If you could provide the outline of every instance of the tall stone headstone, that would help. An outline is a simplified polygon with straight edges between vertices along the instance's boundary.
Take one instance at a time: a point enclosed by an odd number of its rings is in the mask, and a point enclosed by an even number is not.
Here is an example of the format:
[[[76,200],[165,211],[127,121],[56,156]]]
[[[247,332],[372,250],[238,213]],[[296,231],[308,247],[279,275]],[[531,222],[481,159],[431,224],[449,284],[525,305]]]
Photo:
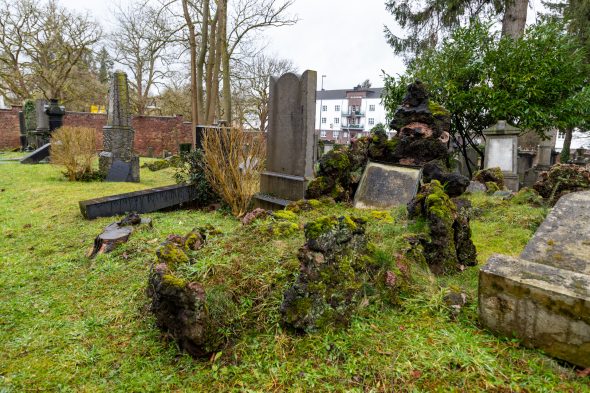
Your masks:
[[[51,99],[49,104],[46,108],[45,111],[48,117],[49,132],[51,132],[63,126],[63,118],[65,114],[65,108],[59,105],[57,99]]]
[[[518,142],[518,136],[521,132],[520,129],[510,125],[505,120],[500,120],[497,124],[484,130],[483,133],[486,137],[486,147],[485,152],[484,169],[498,167],[503,171],[506,186],[513,191],[518,191],[519,187],[517,154]]]
[[[37,99],[35,101],[36,129],[32,133],[32,142],[36,149],[50,142],[50,137],[49,118],[45,110],[46,110],[47,101],[44,99]]]
[[[105,175],[106,181],[135,182],[139,182],[139,157],[133,152],[134,131],[131,125],[131,119],[127,76],[124,72],[118,71],[113,74],[109,94],[107,124],[103,129],[103,151],[99,157],[99,167],[101,172]]]
[[[262,173],[260,191],[256,198],[259,206],[269,208],[280,208],[292,201],[304,199],[308,181],[313,177],[315,115],[315,99],[317,79],[316,71],[307,70],[301,76],[291,73],[287,73],[278,78],[271,76],[270,85],[269,120],[267,143],[266,171]]]

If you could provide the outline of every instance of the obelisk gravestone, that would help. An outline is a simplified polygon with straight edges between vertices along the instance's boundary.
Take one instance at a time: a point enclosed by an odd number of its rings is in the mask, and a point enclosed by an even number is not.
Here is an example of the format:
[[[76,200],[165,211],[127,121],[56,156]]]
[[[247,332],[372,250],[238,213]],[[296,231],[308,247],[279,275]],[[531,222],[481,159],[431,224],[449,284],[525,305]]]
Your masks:
[[[131,125],[131,121],[129,97],[127,76],[124,72],[118,71],[113,74],[109,94],[107,125],[103,129],[103,144],[104,150],[99,157],[99,167],[101,172],[105,175],[106,181],[131,182],[139,182],[139,157],[133,152],[134,131]]]

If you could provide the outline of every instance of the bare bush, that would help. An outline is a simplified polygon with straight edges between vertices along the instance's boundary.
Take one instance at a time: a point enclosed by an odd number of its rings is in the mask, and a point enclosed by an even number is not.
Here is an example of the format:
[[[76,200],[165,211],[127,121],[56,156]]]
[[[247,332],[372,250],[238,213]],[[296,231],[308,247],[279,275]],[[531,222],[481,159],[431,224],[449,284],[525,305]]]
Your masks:
[[[58,129],[52,134],[51,153],[51,160],[53,164],[64,166],[66,170],[65,175],[71,181],[81,180],[89,177],[92,173],[92,162],[96,155],[96,133],[94,129],[82,127],[74,127],[66,126]]]
[[[264,167],[266,152],[264,134],[257,132],[250,132],[235,128],[208,128],[203,135],[204,168],[207,179],[215,191],[230,207],[233,215],[240,217],[247,212],[251,198],[259,188],[260,174]]]

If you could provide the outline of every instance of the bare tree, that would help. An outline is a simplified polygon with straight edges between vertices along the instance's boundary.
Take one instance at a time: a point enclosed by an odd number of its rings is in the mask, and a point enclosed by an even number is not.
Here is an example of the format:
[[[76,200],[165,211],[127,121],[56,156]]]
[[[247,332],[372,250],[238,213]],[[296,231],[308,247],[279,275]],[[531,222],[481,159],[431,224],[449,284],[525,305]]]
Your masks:
[[[130,84],[134,92],[133,101],[136,111],[140,115],[144,115],[150,99],[150,94],[169,74],[169,65],[174,62],[177,57],[173,50],[176,34],[183,27],[174,27],[171,21],[163,10],[154,8],[145,2],[136,2],[125,9],[119,8],[114,16],[117,26],[111,37],[115,54],[115,61],[126,68],[130,73]]]
[[[67,92],[75,82],[72,76],[77,66],[81,66],[85,57],[91,54],[93,45],[97,43],[102,33],[100,26],[86,15],[72,13],[57,5],[56,1],[51,0],[44,4],[31,0],[0,0],[0,91],[15,100],[23,100],[35,94],[41,95],[48,99],[56,98],[66,102],[71,100]]]
[[[188,39],[191,59],[191,80],[193,123],[211,124],[216,119],[222,119],[229,123],[233,121],[232,112],[231,65],[242,43],[255,31],[270,26],[281,26],[295,23],[298,18],[289,16],[285,13],[295,0],[235,0],[229,4],[227,0],[181,0]],[[220,81],[222,86],[220,96]]]
[[[235,106],[237,111],[240,116],[237,118],[240,123],[244,123],[253,128],[258,128],[262,133],[266,131],[268,122],[269,100],[270,77],[275,76],[279,76],[288,72],[298,72],[291,60],[281,59],[263,54],[258,54],[250,63],[241,65],[235,78],[234,88]]]

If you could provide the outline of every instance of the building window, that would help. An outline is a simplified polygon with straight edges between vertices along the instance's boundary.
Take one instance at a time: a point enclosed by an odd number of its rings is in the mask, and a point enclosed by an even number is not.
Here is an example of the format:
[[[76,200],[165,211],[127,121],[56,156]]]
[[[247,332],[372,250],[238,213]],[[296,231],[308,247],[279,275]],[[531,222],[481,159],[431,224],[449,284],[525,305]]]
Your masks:
[[[326,124],[327,123],[327,119],[324,117],[321,118],[321,123],[324,124]]]
[[[327,105],[323,105],[322,107],[322,111],[324,112],[327,111]]]
[[[340,120],[338,117],[335,117],[334,120],[334,124],[339,124]]]
[[[368,124],[370,125],[374,125],[374,118],[369,118],[368,120]]]
[[[323,130],[320,132],[320,136],[322,137],[326,137],[326,132],[327,131]]]
[[[341,108],[340,105],[335,105],[335,111],[340,111]]]
[[[559,139],[564,139],[565,137],[565,131],[559,131],[558,136]]]
[[[339,131],[334,131],[333,134],[334,139],[338,139],[339,135]]]
[[[348,138],[348,132],[343,132],[343,138],[346,138],[344,139]]]
[[[369,111],[375,111],[375,105],[369,105]]]

